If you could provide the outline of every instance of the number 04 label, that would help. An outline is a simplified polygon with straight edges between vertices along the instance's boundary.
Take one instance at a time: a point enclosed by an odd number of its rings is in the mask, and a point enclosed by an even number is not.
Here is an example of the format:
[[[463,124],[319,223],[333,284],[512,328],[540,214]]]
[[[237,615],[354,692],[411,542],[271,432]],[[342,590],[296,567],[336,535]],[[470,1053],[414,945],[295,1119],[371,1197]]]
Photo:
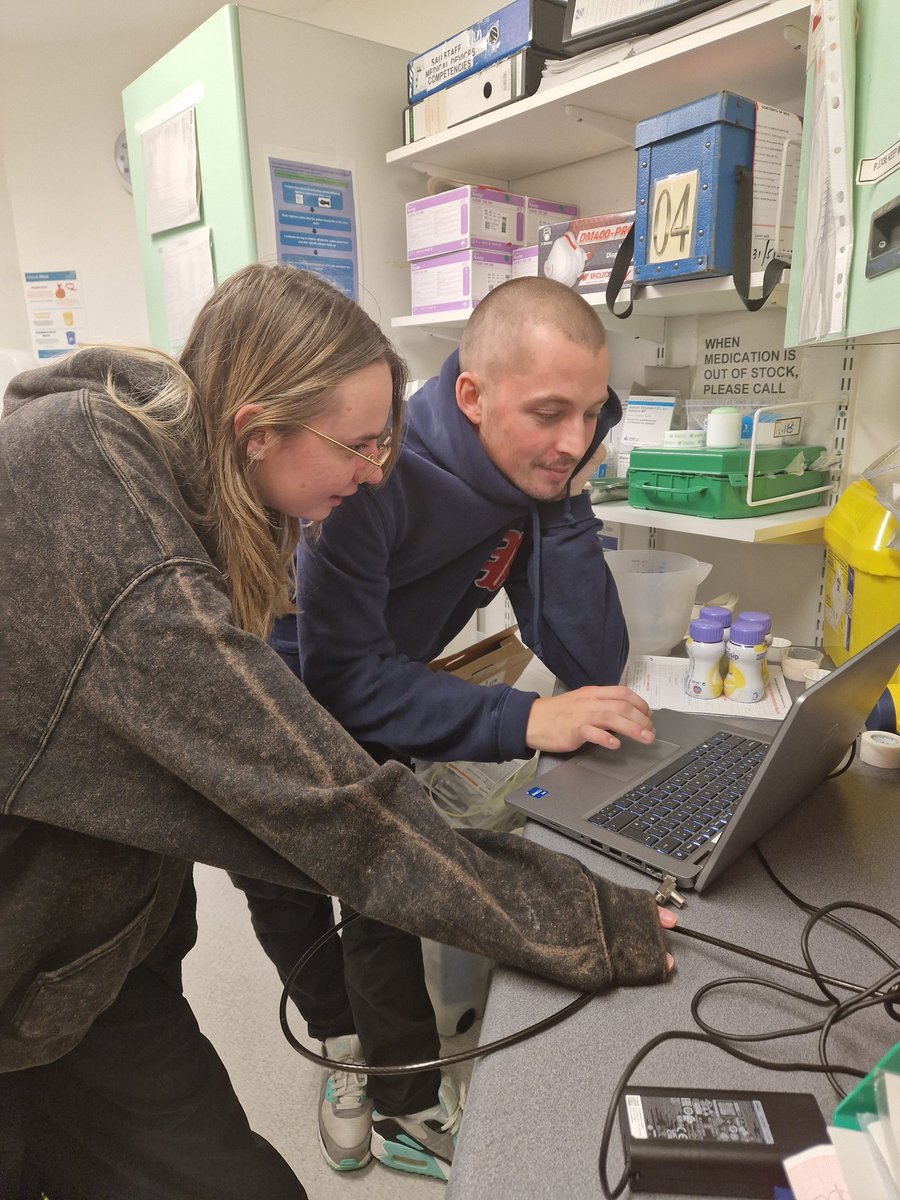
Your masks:
[[[652,199],[649,243],[647,247],[647,263],[659,263],[676,261],[693,255],[698,189],[698,171],[692,171],[658,180],[654,185]]]

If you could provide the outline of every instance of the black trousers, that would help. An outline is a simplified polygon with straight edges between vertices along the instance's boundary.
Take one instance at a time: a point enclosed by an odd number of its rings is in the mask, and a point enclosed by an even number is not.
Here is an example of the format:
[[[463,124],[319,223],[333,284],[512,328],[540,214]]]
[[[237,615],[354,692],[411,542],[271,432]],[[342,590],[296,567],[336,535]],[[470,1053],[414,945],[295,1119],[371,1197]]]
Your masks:
[[[322,1040],[355,1032],[360,1040],[366,1062],[378,1066],[430,1060],[439,1056],[440,1044],[433,1008],[426,989],[420,939],[360,915],[317,952],[290,990],[290,997],[307,1023],[310,1036]],[[232,881],[245,893],[257,938],[284,982],[297,961],[324,931],[334,927],[332,898],[279,886],[232,874]],[[441,1072],[434,1070],[401,1076],[369,1076],[367,1089],[378,1110],[386,1115],[399,1115],[419,1111],[437,1103]],[[343,908],[345,918],[354,910]]]
[[[180,939],[168,934],[150,960],[130,972],[117,999],[96,1021],[79,1046],[54,1063],[0,1076],[0,1200],[37,1200],[42,1190],[52,1200],[294,1200],[306,1200],[306,1192],[277,1151],[251,1129],[216,1051],[201,1033],[181,989],[180,946],[169,957],[164,948]]]

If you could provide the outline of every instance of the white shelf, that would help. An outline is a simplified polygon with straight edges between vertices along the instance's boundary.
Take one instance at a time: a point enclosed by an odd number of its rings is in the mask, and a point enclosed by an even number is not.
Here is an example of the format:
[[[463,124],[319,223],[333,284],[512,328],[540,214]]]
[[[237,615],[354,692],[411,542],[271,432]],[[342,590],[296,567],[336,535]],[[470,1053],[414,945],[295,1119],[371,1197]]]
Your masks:
[[[656,317],[640,315],[636,310],[627,320],[619,320],[611,316],[606,309],[604,297],[599,294],[595,297],[587,296],[586,300],[600,310],[606,332],[636,338],[641,337],[662,345],[665,335],[663,316]],[[392,328],[419,328],[426,332],[459,340],[472,309],[461,312],[394,317],[391,322]],[[627,302],[627,292],[623,292],[620,298],[620,302]]]
[[[772,0],[764,7],[593,72],[387,154],[387,163],[410,166],[430,174],[445,175],[455,172],[504,184],[629,145],[622,135],[638,121],[722,89],[781,107],[803,99],[806,60],[783,36],[786,25],[807,29],[809,14],[809,0]]]
[[[821,531],[826,517],[831,510],[827,505],[750,518],[719,519],[690,516],[677,513],[634,508],[625,501],[611,501],[592,506],[595,515],[605,521],[749,543],[772,543],[787,542],[803,544],[820,544],[823,540]]]
[[[585,295],[584,300],[600,310],[606,332],[647,339],[661,344],[665,338],[664,317],[743,311],[743,305],[734,287],[732,276],[718,278],[642,286],[634,290],[634,311],[627,319],[617,319],[607,311],[604,293]],[[392,328],[418,328],[458,339],[472,310],[461,312],[393,317]],[[766,306],[786,308],[788,287],[785,277],[772,292]],[[751,296],[761,294],[762,272],[751,275]],[[616,307],[619,311],[627,305],[631,292],[625,287],[617,298]]]

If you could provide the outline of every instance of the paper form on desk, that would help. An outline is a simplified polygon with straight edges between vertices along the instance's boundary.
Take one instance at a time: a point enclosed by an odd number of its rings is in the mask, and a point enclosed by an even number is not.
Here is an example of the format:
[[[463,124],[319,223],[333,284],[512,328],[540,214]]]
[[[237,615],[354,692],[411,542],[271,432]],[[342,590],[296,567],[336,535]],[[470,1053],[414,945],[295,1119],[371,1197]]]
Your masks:
[[[785,1172],[796,1200],[849,1200],[849,1194],[836,1151],[832,1145],[818,1145],[784,1160]]]
[[[689,660],[684,658],[649,655],[635,657],[628,665],[623,683],[647,701],[651,709],[664,708],[705,716],[724,716],[730,718],[749,717],[782,720],[791,706],[791,698],[780,667],[769,664],[769,681],[765,698],[752,704],[739,703],[724,697],[713,700],[700,700],[685,693],[684,686]]]

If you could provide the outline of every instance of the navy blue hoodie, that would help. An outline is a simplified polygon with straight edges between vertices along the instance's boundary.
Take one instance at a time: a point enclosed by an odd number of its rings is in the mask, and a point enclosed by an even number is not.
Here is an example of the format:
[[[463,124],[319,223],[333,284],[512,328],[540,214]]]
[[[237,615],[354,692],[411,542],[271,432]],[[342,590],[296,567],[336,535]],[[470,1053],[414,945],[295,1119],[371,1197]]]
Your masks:
[[[503,586],[515,611],[521,638],[553,672],[569,686],[618,684],[629,646],[621,605],[598,538],[600,527],[585,493],[557,502],[536,502],[505,478],[485,454],[476,430],[456,406],[457,351],[407,405],[404,445],[395,470],[382,487],[360,489],[329,516],[318,543],[300,550],[298,632],[301,674],[310,691],[360,742],[381,744],[408,755],[433,760],[501,761],[530,755],[524,736],[535,694],[503,685],[480,687],[432,670],[426,665]],[[611,390],[585,461],[622,414],[619,400]],[[288,661],[296,651],[289,619],[280,623],[272,642]]]

